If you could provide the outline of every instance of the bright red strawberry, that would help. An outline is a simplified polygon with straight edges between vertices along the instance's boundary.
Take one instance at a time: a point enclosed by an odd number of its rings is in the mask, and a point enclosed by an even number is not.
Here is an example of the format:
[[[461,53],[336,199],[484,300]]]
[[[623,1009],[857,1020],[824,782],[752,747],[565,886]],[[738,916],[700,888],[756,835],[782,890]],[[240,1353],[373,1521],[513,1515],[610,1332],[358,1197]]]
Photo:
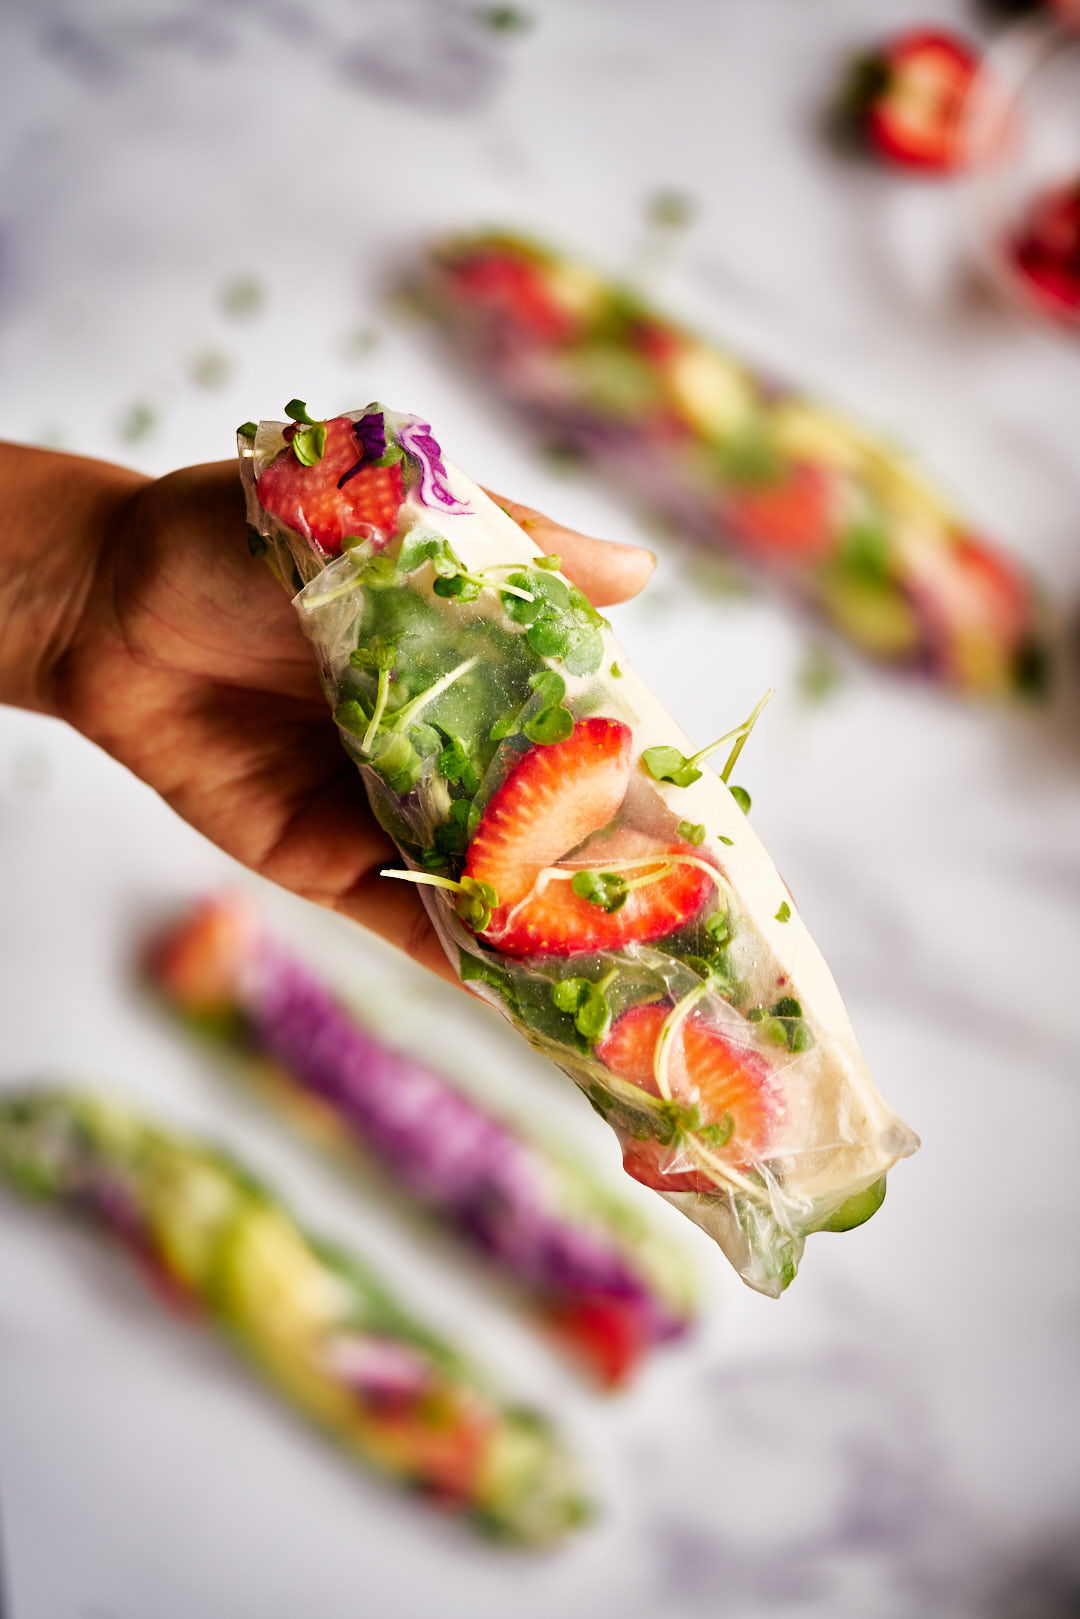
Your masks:
[[[757,558],[812,564],[825,558],[834,543],[831,481],[827,473],[809,464],[793,463],[778,481],[744,484],[731,491],[724,501],[723,518],[737,542]]]
[[[516,764],[488,804],[470,845],[464,875],[492,885],[499,900],[492,917],[492,931],[505,927],[507,912],[530,892],[543,868],[553,865],[612,820],[624,797],[630,780],[632,734],[626,725],[610,718],[594,717],[578,721],[569,737],[559,743],[533,746]]]
[[[632,1303],[612,1299],[600,1302],[579,1301],[552,1306],[547,1313],[548,1324],[555,1335],[581,1358],[606,1388],[619,1387],[627,1381],[651,1343],[639,1312]]]
[[[1053,187],[1036,201],[1008,250],[1015,270],[1024,281],[1034,302],[1051,318],[1072,322],[1080,321],[1080,183],[1074,181],[1067,185]]]
[[[956,35],[937,29],[916,29],[899,34],[854,65],[844,107],[870,146],[889,163],[927,173],[949,174],[965,166],[970,156],[964,130],[968,99],[979,75],[980,61],[976,49]]]
[[[264,509],[319,546],[326,555],[338,555],[347,536],[371,537],[377,546],[386,544],[394,532],[403,497],[401,465],[361,467],[353,476],[345,477],[363,456],[363,446],[354,434],[352,421],[344,417],[327,420],[325,452],[319,461],[310,467],[302,465],[290,448],[283,450],[258,478],[257,497]]]
[[[669,1048],[666,1067],[672,1099],[686,1107],[696,1104],[702,1125],[720,1124],[729,1116],[732,1130],[726,1144],[708,1150],[734,1169],[744,1169],[763,1158],[783,1112],[774,1077],[760,1052],[735,1040],[730,1032],[693,1011],[679,1026]],[[616,1075],[655,1097],[660,1094],[654,1071],[655,1052],[661,1030],[672,1009],[667,1002],[633,1006],[618,1019],[597,1049],[597,1055]],[[673,1149],[655,1140],[642,1142],[631,1140],[624,1151],[624,1169],[645,1184],[666,1191],[715,1189],[707,1168],[672,1171],[666,1167]]]
[[[509,251],[487,248],[476,253],[451,271],[458,295],[496,318],[499,323],[545,341],[556,342],[570,335],[575,325],[573,317],[554,300],[545,282],[542,269],[527,259]]]
[[[548,878],[513,908],[500,928],[493,924],[487,935],[502,953],[517,956],[545,954],[563,956],[622,948],[633,942],[646,943],[665,937],[686,924],[700,909],[715,886],[707,871],[700,869],[701,852],[682,840],[663,841],[630,828],[619,828],[591,842],[575,856],[563,860],[560,865],[569,871],[587,868],[615,872],[631,883],[645,878],[640,888],[632,888],[623,904],[614,912],[575,893],[568,878]],[[653,857],[645,866],[625,864]]]

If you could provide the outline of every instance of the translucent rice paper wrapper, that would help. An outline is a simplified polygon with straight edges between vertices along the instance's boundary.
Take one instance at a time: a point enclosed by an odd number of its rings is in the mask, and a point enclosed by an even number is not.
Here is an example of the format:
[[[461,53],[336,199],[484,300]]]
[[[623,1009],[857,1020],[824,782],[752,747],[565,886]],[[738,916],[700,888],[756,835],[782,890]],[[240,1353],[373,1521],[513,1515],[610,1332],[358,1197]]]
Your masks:
[[[440,243],[418,276],[421,297],[455,342],[552,447],[589,463],[617,489],[685,535],[734,558],[810,605],[859,650],[888,664],[919,670],[947,687],[975,695],[1041,695],[1048,679],[1050,622],[1040,593],[1020,562],[995,546],[894,446],[832,409],[785,386],[671,319],[625,282],[611,280],[548,247],[501,232],[456,237]]]
[[[359,768],[373,809],[417,881],[447,955],[465,981],[573,1079],[619,1137],[625,1167],[714,1237],[749,1286],[776,1297],[794,1278],[808,1233],[860,1224],[882,1201],[885,1172],[919,1142],[876,1093],[837,989],[772,862],[730,788],[713,772],[634,671],[609,627],[512,519],[442,456],[425,423],[372,406],[330,421],[327,456],[313,467],[297,464],[288,424],[265,422],[238,442],[253,541],[294,596],[345,746]],[[343,537],[334,500],[354,485],[339,444],[349,422],[360,441],[373,415],[381,417],[390,457],[400,448],[400,506],[389,521]]]

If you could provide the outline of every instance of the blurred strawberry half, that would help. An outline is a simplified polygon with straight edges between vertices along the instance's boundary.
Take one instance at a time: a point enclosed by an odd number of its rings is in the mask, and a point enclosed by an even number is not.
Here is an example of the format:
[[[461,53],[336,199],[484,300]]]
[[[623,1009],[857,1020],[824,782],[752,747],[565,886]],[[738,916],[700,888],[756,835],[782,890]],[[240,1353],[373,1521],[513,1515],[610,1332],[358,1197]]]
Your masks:
[[[846,126],[854,128],[877,154],[890,164],[931,174],[948,174],[964,167],[970,158],[964,127],[968,101],[980,71],[980,56],[973,46],[954,34],[932,29],[916,29],[899,34],[854,64],[841,99],[841,115]]]
[[[1080,183],[1080,179],[1051,188],[1037,198],[1008,249],[1013,268],[1023,281],[1033,301],[1049,317],[1071,323],[1080,321]]]

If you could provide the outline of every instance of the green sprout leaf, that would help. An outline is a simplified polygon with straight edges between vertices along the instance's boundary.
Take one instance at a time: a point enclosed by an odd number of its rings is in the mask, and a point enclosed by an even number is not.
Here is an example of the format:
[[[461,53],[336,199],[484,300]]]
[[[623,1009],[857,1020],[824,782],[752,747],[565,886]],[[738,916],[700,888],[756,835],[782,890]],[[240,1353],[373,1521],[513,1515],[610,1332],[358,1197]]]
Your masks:
[[[479,773],[466,748],[460,739],[452,738],[439,755],[437,765],[439,771],[448,782],[461,785],[468,793],[473,794],[478,790],[480,783]]]
[[[791,913],[791,909],[787,900],[783,901],[775,914],[775,918],[778,922],[785,923],[790,919]]]
[[[752,804],[751,796],[747,790],[740,786],[734,785],[729,789],[733,798],[743,812],[748,815]],[[786,920],[786,917],[781,917],[780,920]]]
[[[566,682],[556,671],[545,670],[531,676],[529,681],[530,685],[544,701],[545,706],[555,706],[562,703],[566,694]]]
[[[610,675],[614,678],[618,679],[623,678],[623,673],[617,662],[613,662],[610,667]]]
[[[734,1132],[734,1119],[731,1113],[726,1112],[719,1121],[707,1125],[699,1129],[698,1133],[707,1146],[715,1150],[721,1149],[728,1144]]]
[[[535,566],[540,569],[557,572],[561,569],[562,559],[558,554],[549,554],[536,559]]]
[[[527,738],[537,744],[549,745],[564,741],[571,735],[574,729],[574,720],[572,714],[564,707],[557,706],[543,710],[524,723],[522,729]]]
[[[308,412],[305,401],[293,398],[284,408],[284,414],[292,421],[310,426],[324,425],[320,420],[311,416]]]
[[[292,435],[291,446],[296,458],[303,466],[308,467],[315,465],[321,460],[325,450],[326,436],[326,425],[324,421],[313,426],[300,428]]]
[[[618,976],[618,966],[614,968],[597,982],[577,976],[560,981],[552,987],[552,1002],[558,1010],[573,1016],[576,1029],[583,1038],[593,1044],[602,1039],[610,1027],[612,1016],[606,993],[608,986]]]
[[[578,897],[600,907],[610,914],[616,912],[624,906],[629,896],[630,888],[625,878],[616,873],[578,870],[571,881],[571,888]]]
[[[676,786],[688,787],[701,778],[702,772],[677,749],[667,746],[655,746],[644,751],[642,759],[649,772],[656,780],[669,782]]]
[[[246,421],[237,428],[237,435],[244,438],[249,441],[254,441],[257,435],[258,427],[257,423],[250,421]]]
[[[686,821],[680,821],[676,829],[679,837],[690,844],[698,846],[705,840],[705,825],[698,823],[690,823]]]

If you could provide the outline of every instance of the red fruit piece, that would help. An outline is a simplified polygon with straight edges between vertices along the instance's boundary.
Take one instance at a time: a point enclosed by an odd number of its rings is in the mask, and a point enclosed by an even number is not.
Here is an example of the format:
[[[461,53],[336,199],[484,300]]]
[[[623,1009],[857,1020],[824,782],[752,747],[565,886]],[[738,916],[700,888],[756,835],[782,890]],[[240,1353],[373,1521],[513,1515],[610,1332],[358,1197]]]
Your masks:
[[[516,764],[488,804],[471,843],[464,875],[492,885],[499,900],[492,917],[492,930],[505,928],[507,912],[528,895],[541,871],[555,863],[612,820],[625,795],[630,778],[632,737],[628,726],[611,718],[595,717],[577,721],[570,736],[560,743],[533,746]]]
[[[548,1324],[555,1335],[585,1362],[605,1388],[615,1388],[627,1383],[649,1345],[649,1339],[638,1311],[633,1305],[615,1299],[601,1302],[577,1302],[551,1306],[546,1313]]]
[[[1033,299],[1050,318],[1074,322],[1080,319],[1080,183],[1053,187],[1036,201],[1009,250],[1016,272],[1024,280]]]
[[[746,484],[733,490],[725,500],[722,517],[737,541],[756,557],[811,564],[823,559],[834,543],[831,482],[824,470],[802,463],[793,463],[777,482]]]
[[[855,66],[848,95],[855,120],[873,149],[890,163],[928,173],[949,173],[963,167],[969,159],[964,127],[967,102],[979,74],[980,60],[976,50],[959,36],[940,30],[920,29],[900,33]]]
[[[954,544],[951,555],[962,581],[971,614],[987,627],[997,640],[1010,647],[1019,641],[1029,628],[1031,601],[1029,587],[1021,571],[1005,557],[987,547],[973,537],[965,535]]]
[[[453,269],[451,273],[457,293],[466,301],[484,310],[508,327],[546,341],[558,341],[570,335],[575,324],[571,315],[553,300],[540,267],[529,260],[508,251],[484,249]]]
[[[363,467],[340,487],[341,481],[363,456],[363,446],[355,436],[352,420],[343,417],[327,420],[325,453],[315,465],[303,466],[290,447],[282,451],[258,478],[257,491],[262,508],[316,544],[327,556],[340,553],[344,539],[353,536],[371,537],[377,547],[385,545],[394,533],[403,496],[401,465]]]
[[[616,871],[630,882],[644,878],[656,878],[631,891],[621,908],[612,912],[576,894],[567,878],[549,879],[515,907],[499,930],[494,924],[487,935],[502,953],[517,956],[544,954],[562,956],[623,948],[631,942],[647,943],[667,936],[686,924],[699,911],[715,885],[707,872],[689,861],[701,861],[700,851],[681,840],[666,842],[630,828],[620,828],[593,841],[573,857],[560,862],[565,869],[597,868]],[[625,863],[653,857],[649,864],[621,869]]]
[[[215,898],[203,902],[151,943],[146,955],[146,965],[150,978],[181,1011],[198,1016],[222,1012],[235,1005],[238,977],[249,944],[250,922],[241,904],[227,898]]]
[[[765,1156],[783,1111],[773,1074],[759,1052],[736,1041],[730,1032],[693,1011],[678,1027],[668,1049],[666,1069],[672,1100],[685,1107],[696,1105],[702,1126],[730,1121],[730,1136],[722,1146],[708,1146],[708,1151],[733,1169],[742,1171]],[[660,1095],[654,1068],[657,1040],[672,1009],[668,1002],[635,1006],[618,1018],[608,1035],[597,1046],[597,1056],[620,1078],[654,1096]],[[624,1152],[624,1169],[642,1183],[663,1191],[715,1190],[717,1183],[707,1169],[667,1169],[674,1149],[656,1140],[629,1141]],[[674,1151],[683,1155],[686,1148],[676,1147]]]

